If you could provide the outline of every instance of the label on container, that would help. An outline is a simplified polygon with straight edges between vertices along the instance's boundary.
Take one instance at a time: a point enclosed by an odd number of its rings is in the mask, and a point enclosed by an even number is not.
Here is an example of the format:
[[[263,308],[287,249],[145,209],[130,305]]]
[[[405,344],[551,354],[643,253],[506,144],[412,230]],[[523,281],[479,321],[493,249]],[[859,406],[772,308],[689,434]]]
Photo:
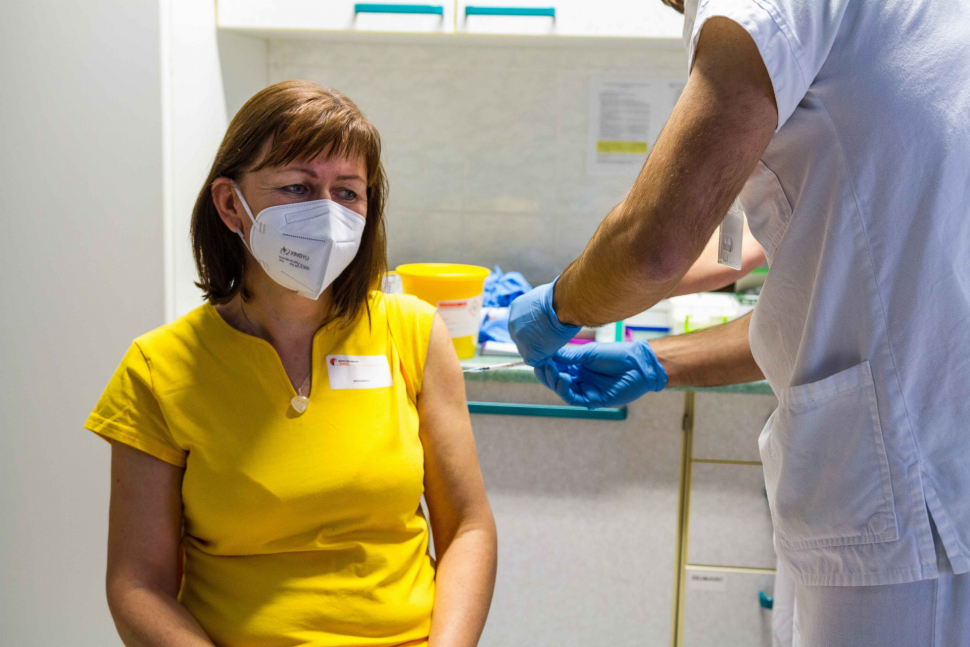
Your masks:
[[[716,591],[726,591],[726,580],[724,575],[711,572],[705,572],[689,571],[687,585],[689,589],[693,590]]]
[[[457,338],[473,336],[477,336],[480,324],[482,305],[482,294],[468,299],[437,301],[438,312],[445,324],[452,338]]]

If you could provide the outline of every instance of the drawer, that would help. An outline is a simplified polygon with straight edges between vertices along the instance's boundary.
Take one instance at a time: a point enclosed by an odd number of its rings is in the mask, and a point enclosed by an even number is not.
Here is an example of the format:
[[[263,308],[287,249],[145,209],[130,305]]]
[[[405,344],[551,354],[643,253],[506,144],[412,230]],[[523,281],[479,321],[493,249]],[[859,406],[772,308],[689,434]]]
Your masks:
[[[433,33],[452,33],[454,28],[454,1],[441,0],[417,3],[392,0],[379,3],[360,3],[344,0],[330,0],[323,2],[316,0],[219,0],[217,21],[220,28],[247,30],[284,30],[367,31]]]
[[[765,573],[748,573],[690,569],[686,572],[683,641],[684,647],[771,647],[771,611],[763,608],[759,600],[759,593],[763,591],[768,596],[773,595],[774,575]]]
[[[774,568],[776,560],[773,545],[773,533],[768,502],[765,496],[763,473],[760,465],[742,465],[693,463],[689,515],[687,564],[759,568]]]
[[[708,393],[698,392],[695,397],[694,433],[693,458],[726,460],[759,461],[758,438],[768,418],[777,406],[777,399],[772,395],[749,395]]]

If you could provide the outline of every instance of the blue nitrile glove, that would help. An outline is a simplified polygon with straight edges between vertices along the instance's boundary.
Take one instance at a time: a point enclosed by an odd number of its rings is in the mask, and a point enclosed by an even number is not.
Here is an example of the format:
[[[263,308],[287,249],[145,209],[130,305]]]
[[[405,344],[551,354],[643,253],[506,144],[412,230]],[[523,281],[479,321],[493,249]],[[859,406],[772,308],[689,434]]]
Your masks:
[[[513,300],[529,291],[532,287],[520,272],[509,272],[503,273],[499,266],[495,266],[493,271],[485,280],[483,290],[483,307],[508,307]]]
[[[580,331],[581,327],[562,324],[553,308],[553,292],[556,280],[532,290],[514,300],[510,307],[509,330],[512,339],[516,345],[520,354],[528,365],[537,366],[545,362]]]
[[[564,348],[554,355],[549,362],[535,368],[535,373],[540,382],[555,392],[568,404],[590,408],[615,407],[624,405],[647,393],[663,390],[667,383],[667,374],[646,341],[629,342],[591,343]]]
[[[481,324],[478,339],[479,344],[489,341],[494,341],[504,343],[512,343],[509,331],[509,308],[505,307],[501,308],[495,308],[485,308],[485,316]]]

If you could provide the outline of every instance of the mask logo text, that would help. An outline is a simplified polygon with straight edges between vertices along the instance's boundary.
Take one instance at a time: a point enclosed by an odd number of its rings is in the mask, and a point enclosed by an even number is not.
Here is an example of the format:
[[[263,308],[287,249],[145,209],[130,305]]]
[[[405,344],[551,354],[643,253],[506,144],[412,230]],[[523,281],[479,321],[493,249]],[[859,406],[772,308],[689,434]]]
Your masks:
[[[309,262],[310,259],[308,255],[291,250],[284,246],[280,249],[280,254],[286,257],[292,257],[300,259]]]

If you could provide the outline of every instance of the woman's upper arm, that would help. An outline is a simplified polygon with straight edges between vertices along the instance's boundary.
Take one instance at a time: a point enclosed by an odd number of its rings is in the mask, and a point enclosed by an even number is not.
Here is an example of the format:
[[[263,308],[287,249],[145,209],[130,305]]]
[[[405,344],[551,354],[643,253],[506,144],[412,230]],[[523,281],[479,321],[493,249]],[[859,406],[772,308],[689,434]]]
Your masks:
[[[742,276],[745,276],[757,268],[765,264],[767,260],[763,247],[751,234],[748,224],[747,219],[745,219],[743,236],[742,251]]]
[[[115,440],[112,447],[108,550],[107,582],[109,598],[134,587],[146,587],[175,596],[177,591],[178,554],[182,524],[181,482],[184,469],[163,461]]]
[[[752,236],[745,219],[742,252],[742,266],[740,271],[718,264],[719,230],[715,231],[701,254],[678,284],[668,296],[672,297],[700,292],[716,290],[731,284],[747,275],[766,261],[762,247]]]
[[[465,394],[463,373],[445,324],[436,313],[432,327],[421,392],[417,403],[420,420],[420,432],[424,446],[426,497],[436,538],[449,543],[461,524],[478,523],[493,524],[479,465]]]

